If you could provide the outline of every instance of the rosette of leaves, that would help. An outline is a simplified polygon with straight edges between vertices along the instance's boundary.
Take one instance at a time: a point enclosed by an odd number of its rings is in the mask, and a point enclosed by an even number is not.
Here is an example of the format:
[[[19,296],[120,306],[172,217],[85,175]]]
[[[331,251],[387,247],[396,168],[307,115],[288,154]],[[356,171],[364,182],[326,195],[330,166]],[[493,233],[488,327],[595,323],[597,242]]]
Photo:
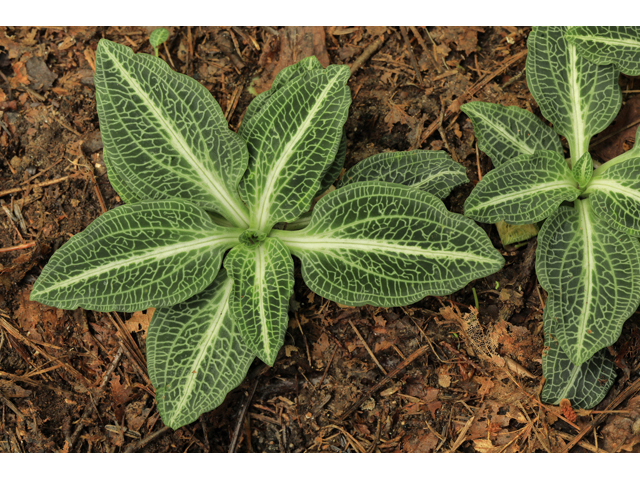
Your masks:
[[[441,200],[454,186],[467,181],[465,169],[441,152],[384,153],[365,160],[348,172],[342,187],[324,196],[308,215],[316,195],[334,182],[343,167],[346,145],[343,129],[350,103],[349,67],[334,65],[324,68],[313,56],[281,71],[271,89],[256,97],[247,109],[239,133],[231,131],[211,94],[194,79],[172,71],[160,58],[134,53],[128,48],[102,39],[98,45],[96,71],[97,103],[109,180],[126,204],[106,213],[56,251],[35,284],[30,299],[65,309],[85,308],[100,311],[133,311],[156,307],[147,338],[147,365],[163,422],[175,429],[197,419],[199,415],[218,406],[243,379],[255,356],[272,366],[283,343],[288,321],[288,307],[294,284],[294,255],[301,259],[303,279],[315,293],[346,305],[401,306],[431,294],[444,295],[459,289],[472,280],[497,271],[504,263],[483,230],[467,217],[447,212]]]
[[[614,364],[603,349],[618,340],[624,322],[635,312],[640,302],[640,158],[640,137],[633,149],[595,169],[588,149],[591,138],[612,123],[620,108],[622,99],[618,79],[619,67],[637,72],[628,50],[631,36],[637,48],[640,30],[597,28],[587,43],[588,28],[536,27],[528,37],[527,83],[545,118],[552,122],[553,128],[525,109],[475,102],[464,105],[461,109],[472,119],[480,147],[493,161],[495,168],[480,181],[465,203],[465,215],[482,222],[505,221],[516,226],[546,220],[539,233],[536,269],[540,284],[548,293],[544,314],[545,348],[543,355],[543,373],[546,380],[541,399],[553,404],[567,397],[577,407],[591,408],[602,400],[615,378]],[[569,158],[565,158],[559,136],[565,136],[569,146]],[[607,47],[622,44],[618,50]]]

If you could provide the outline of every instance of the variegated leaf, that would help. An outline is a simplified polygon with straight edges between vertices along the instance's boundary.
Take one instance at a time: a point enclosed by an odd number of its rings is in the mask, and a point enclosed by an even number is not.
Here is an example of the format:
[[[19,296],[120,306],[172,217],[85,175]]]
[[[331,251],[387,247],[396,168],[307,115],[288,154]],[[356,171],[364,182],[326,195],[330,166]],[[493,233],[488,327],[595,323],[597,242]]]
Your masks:
[[[415,150],[404,152],[387,152],[371,156],[359,162],[346,172],[338,187],[356,182],[369,181],[382,181],[410,186],[429,193],[439,198],[445,198],[455,186],[468,182],[466,170],[463,166],[452,160],[446,152],[438,151]]]
[[[636,153],[635,157],[627,157],[622,161],[611,160],[596,170],[584,193],[589,196],[594,212],[600,217],[615,228],[634,236],[640,236],[640,153]]]
[[[536,271],[541,285],[555,302],[556,308],[551,309],[546,323],[552,320],[560,347],[575,365],[580,365],[590,358],[599,350],[614,343],[619,336],[624,322],[636,309],[640,301],[640,245],[636,239],[621,232],[612,231],[609,225],[595,216],[588,200],[576,200],[575,207],[562,207],[545,222],[538,236],[538,248],[536,258]]]
[[[295,220],[310,208],[313,197],[319,189],[322,178],[336,157],[350,103],[350,92],[346,84],[350,70],[345,66],[332,65],[324,70],[315,70],[292,79],[270,97],[269,101],[244,124],[243,135],[247,142],[250,158],[248,169],[240,184],[240,194],[250,208],[250,223],[253,230],[266,233],[278,222],[289,222]]]
[[[240,244],[233,248],[226,257],[224,265],[233,281],[233,290],[230,299],[231,313],[245,343],[251,351],[267,364],[273,365],[277,355],[284,342],[284,337],[288,323],[288,311],[289,299],[293,293],[294,280],[293,275],[293,260],[289,251],[277,238],[268,238],[256,244]]]
[[[556,132],[566,137],[569,142],[572,162],[576,162],[587,151],[591,137],[604,130],[615,118],[620,108],[622,99],[618,79],[618,73],[615,67],[597,65],[578,55],[576,47],[567,42],[564,36],[567,27],[535,27],[527,39],[529,49],[526,68],[528,85],[545,118],[551,121]]]
[[[567,41],[576,47],[578,54],[599,65],[606,65],[613,64],[623,73],[630,76],[640,75],[640,27],[636,26],[577,26],[570,27],[565,35]]]
[[[464,206],[465,215],[484,223],[494,223],[501,220],[511,224],[520,225],[528,224],[542,220],[554,212],[563,201],[572,201],[578,197],[580,190],[564,158],[558,152],[538,151],[531,155],[522,155],[487,173],[472,191]]]
[[[514,106],[506,107],[496,104],[475,101],[462,105],[461,110],[469,116],[473,122],[474,130],[480,150],[489,156],[496,168],[523,154],[531,154],[541,150],[552,151],[563,155],[563,151],[559,136],[554,130],[529,111]]]
[[[115,175],[123,189],[122,196],[130,201],[176,198],[186,199],[221,214],[238,227],[248,227],[248,211],[238,196],[237,187],[247,167],[248,157],[246,146],[241,137],[229,129],[221,109],[207,90],[193,78],[172,71],[164,61],[151,55],[133,53],[131,49],[104,39],[99,42],[96,57],[96,92],[101,131],[110,175]]]
[[[460,289],[472,280],[494,273],[504,265],[503,257],[493,247],[485,232],[472,221],[460,215],[449,212],[441,201],[432,195],[411,187],[381,182],[370,181],[350,184],[329,193],[316,204],[309,227],[296,231],[273,230],[271,234],[280,239],[302,262],[302,275],[309,288],[319,295],[342,304],[357,306],[367,304],[389,307],[409,304],[429,295],[445,295]]]
[[[616,376],[614,364],[604,350],[600,350],[592,357],[579,365],[573,364],[560,346],[555,333],[555,321],[553,312],[557,309],[555,299],[550,295],[547,300],[544,315],[545,347],[542,357],[542,366],[545,383],[541,395],[542,401],[546,403],[557,404],[564,399],[569,399],[573,407],[587,409],[593,408],[604,399]]]
[[[179,200],[141,202],[120,206],[100,216],[82,232],[76,235],[55,252],[37,280],[31,294],[31,299],[48,305],[70,310],[80,307],[103,312],[116,311],[132,312],[152,307],[171,306],[183,301],[201,291],[214,280],[220,267],[223,253],[237,243],[241,230],[220,227],[213,223],[206,211],[188,202]]]
[[[594,171],[593,166],[593,161],[591,156],[589,152],[585,152],[582,156],[578,161],[574,163],[572,170],[574,178],[578,184],[580,189],[584,189],[591,179]]]
[[[162,420],[168,426],[175,429],[197,420],[200,415],[217,407],[222,403],[228,393],[242,382],[255,356],[244,344],[236,324],[229,312],[229,299],[231,295],[233,282],[222,269],[212,284],[203,291],[186,301],[174,306],[156,309],[149,328],[146,345],[149,376],[156,391],[156,400]]]

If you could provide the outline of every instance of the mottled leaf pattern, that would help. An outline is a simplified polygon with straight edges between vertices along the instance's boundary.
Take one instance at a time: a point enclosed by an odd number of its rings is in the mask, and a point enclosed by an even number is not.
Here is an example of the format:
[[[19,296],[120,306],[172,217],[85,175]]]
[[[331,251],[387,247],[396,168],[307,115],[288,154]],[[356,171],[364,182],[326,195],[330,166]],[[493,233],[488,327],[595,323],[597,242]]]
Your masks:
[[[582,156],[578,161],[574,163],[572,170],[573,175],[580,188],[584,189],[591,179],[593,175],[593,163],[592,158],[589,152],[585,152]]]
[[[429,193],[439,198],[445,198],[455,186],[468,182],[466,170],[463,166],[452,160],[446,152],[438,151],[414,150],[405,152],[387,152],[371,156],[359,162],[346,172],[339,186],[347,185],[355,182],[370,181],[374,180],[405,185],[413,187]]]
[[[100,216],[82,232],[74,236],[53,255],[36,282],[30,299],[55,307],[70,310],[80,307],[103,312],[116,311],[132,312],[148,308],[174,305],[198,293],[213,281],[220,267],[223,253],[238,242],[239,230],[220,227],[214,224],[206,212],[193,204],[179,200],[141,202],[120,206]]]
[[[223,268],[210,286],[200,293],[179,305],[156,309],[147,334],[147,362],[150,379],[155,388],[158,407],[163,422],[171,428],[176,429],[197,420],[200,415],[217,407],[222,403],[227,393],[242,382],[255,356],[243,343],[235,322],[229,314],[229,300],[232,290],[232,281]]]
[[[623,233],[612,231],[609,225],[595,216],[587,200],[577,200],[574,207],[562,207],[545,222],[538,236],[538,247],[536,259],[536,271],[541,285],[548,293],[549,298],[557,305],[548,321],[554,321],[555,334],[562,349],[574,364],[579,365],[586,361],[599,350],[614,343],[620,335],[622,325],[636,309],[640,301],[640,245],[636,239]]]
[[[151,55],[133,53],[131,49],[103,39],[99,42],[96,58],[96,92],[101,131],[111,175],[115,172],[125,192],[125,197],[132,201],[152,199],[183,198],[220,213],[238,227],[248,226],[248,211],[237,194],[237,186],[247,167],[248,157],[246,146],[241,137],[229,129],[221,109],[207,90],[194,79],[172,71],[165,62]]]
[[[613,64],[624,74],[632,76],[640,75],[640,27],[636,26],[577,26],[570,27],[565,35],[567,41],[575,46],[579,55],[598,65],[604,65]]]
[[[240,185],[241,196],[250,207],[251,229],[267,233],[275,223],[293,221],[310,208],[313,197],[320,187],[320,183],[331,162],[335,159],[350,103],[350,92],[346,84],[349,74],[349,67],[332,65],[325,70],[315,70],[292,79],[274,94],[263,108],[247,121],[243,132],[250,154],[248,170]]]
[[[596,170],[591,181],[584,193],[588,195],[595,213],[615,228],[634,236],[640,236],[640,153],[635,157],[626,157],[622,162],[616,162],[617,158],[612,160]]]
[[[569,143],[572,161],[576,161],[587,151],[591,137],[603,130],[611,123],[619,111],[622,99],[618,79],[618,71],[612,66],[599,66],[578,55],[575,47],[567,42],[564,37],[566,27],[535,27],[528,38],[528,52],[526,68],[528,85],[545,118],[551,121],[556,132],[566,137]]]
[[[132,189],[128,187],[128,182],[125,180],[120,178],[118,174],[118,170],[112,166],[109,160],[109,155],[107,151],[103,149],[103,158],[107,171],[108,179],[112,187],[124,203],[132,203],[139,200],[136,194]]]
[[[484,223],[494,223],[500,220],[517,225],[528,224],[542,220],[550,215],[564,201],[571,201],[577,198],[580,192],[566,161],[558,152],[539,151],[531,155],[522,155],[487,173],[473,190],[464,205],[465,215]]]
[[[563,399],[569,399],[573,407],[587,409],[593,408],[603,400],[616,377],[615,366],[613,362],[603,350],[598,351],[595,355],[580,365],[573,364],[567,355],[563,352],[555,335],[553,312],[556,308],[554,300],[550,297],[546,303],[544,316],[545,346],[542,357],[542,366],[545,383],[541,395],[542,402],[557,404]]]
[[[267,364],[273,365],[277,355],[284,342],[284,337],[288,323],[288,311],[289,299],[293,293],[293,261],[289,250],[276,238],[268,238],[264,241],[254,245],[240,244],[233,248],[227,256],[224,263],[234,284],[230,301],[231,313],[246,345],[256,355]]]
[[[490,157],[495,167],[499,167],[506,162],[523,154],[531,154],[541,150],[552,151],[563,155],[563,151],[559,136],[554,130],[529,111],[514,106],[506,107],[501,105],[475,101],[465,104],[460,109],[472,119],[479,148]]]
[[[272,231],[302,262],[302,275],[309,288],[319,295],[342,304],[357,306],[367,304],[390,307],[409,304],[429,295],[444,295],[456,291],[472,280],[493,273],[501,268],[504,263],[502,256],[494,249],[485,232],[472,221],[462,216],[447,211],[442,202],[432,195],[408,186],[372,181],[354,183],[340,188],[323,197],[315,206],[310,224],[306,229],[298,231]]]
[[[346,133],[343,128],[343,132],[334,161],[330,164],[323,175],[320,187],[315,195],[317,196],[323,193],[331,186],[332,186],[342,172],[346,158],[347,146],[347,140]]]

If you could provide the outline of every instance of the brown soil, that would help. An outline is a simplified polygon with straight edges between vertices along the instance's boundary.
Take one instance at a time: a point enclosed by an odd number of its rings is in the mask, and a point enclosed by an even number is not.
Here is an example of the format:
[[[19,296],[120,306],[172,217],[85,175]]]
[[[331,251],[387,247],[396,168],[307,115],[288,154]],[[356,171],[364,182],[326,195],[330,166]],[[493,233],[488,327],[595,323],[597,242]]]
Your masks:
[[[406,308],[346,308],[316,296],[302,283],[297,265],[295,301],[285,345],[273,369],[256,361],[244,383],[230,394],[219,408],[202,416],[199,421],[172,432],[160,421],[144,358],[146,330],[152,312],[125,314],[59,310],[28,301],[32,285],[53,252],[105,211],[122,203],[109,184],[102,156],[93,80],[96,43],[104,37],[131,47],[137,52],[153,53],[147,37],[154,28],[22,28],[0,27],[0,448],[4,452],[108,451],[195,452],[255,451],[302,452],[564,451],[635,449],[639,401],[633,398],[637,390],[640,340],[637,313],[627,322],[620,340],[612,347],[621,371],[617,382],[598,410],[614,405],[627,413],[604,415],[541,404],[542,309],[545,296],[534,272],[535,238],[519,248],[502,248],[494,226],[483,225],[506,259],[506,268],[447,297],[429,297]],[[279,69],[312,53],[325,63],[350,64],[353,102],[346,128],[348,139],[347,168],[374,153],[421,148],[447,151],[466,168],[471,182],[454,190],[445,203],[458,214],[480,174],[491,169],[491,161],[477,150],[472,124],[458,109],[463,102],[479,100],[523,107],[540,114],[523,76],[529,27],[434,27],[216,28],[173,28],[161,55],[176,70],[193,76],[210,90],[236,130],[255,90],[266,90]],[[635,127],[616,133],[640,116],[633,92],[624,95],[629,104],[611,131],[616,134],[591,149],[595,157],[605,160],[632,146]],[[486,339],[498,343],[498,361],[475,351],[480,326]],[[568,444],[596,418],[599,442],[590,430],[575,447]],[[634,90],[634,78],[622,77],[623,90]],[[473,287],[477,291],[479,314],[475,316]]]

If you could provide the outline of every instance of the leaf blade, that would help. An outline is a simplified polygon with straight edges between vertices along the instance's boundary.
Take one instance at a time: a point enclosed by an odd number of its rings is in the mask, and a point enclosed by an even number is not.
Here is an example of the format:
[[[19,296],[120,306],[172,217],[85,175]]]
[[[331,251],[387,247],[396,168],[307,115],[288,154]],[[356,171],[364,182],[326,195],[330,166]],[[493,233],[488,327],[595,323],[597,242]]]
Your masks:
[[[590,138],[605,129],[614,119],[620,108],[622,100],[621,92],[618,82],[618,73],[613,66],[598,66],[579,56],[576,47],[567,42],[564,36],[567,27],[535,27],[529,37],[527,42],[529,49],[526,68],[527,72],[527,83],[544,116],[553,123],[554,130],[568,139],[573,163],[577,161],[588,149]]]
[[[547,300],[544,317],[545,343],[542,360],[543,375],[545,379],[545,384],[541,394],[541,400],[546,403],[557,404],[563,399],[569,399],[574,407],[588,409],[593,408],[603,400],[611,386],[616,376],[615,365],[603,350],[598,351],[595,355],[580,365],[573,364],[560,346],[555,336],[554,320],[552,312],[555,308],[554,298],[550,295]]]
[[[266,233],[278,222],[288,222],[296,219],[310,208],[313,196],[318,191],[322,177],[336,156],[351,99],[346,83],[350,71],[344,66],[332,65],[324,70],[315,70],[292,79],[274,94],[268,103],[247,122],[243,132],[250,154],[249,166],[240,184],[240,194],[251,210],[250,228]]]
[[[640,236],[640,155],[611,165],[608,169],[596,169],[592,179],[585,190],[584,194],[588,195],[592,206],[596,214],[619,230],[634,236]]]
[[[260,245],[249,245],[241,244],[233,248],[226,257],[224,265],[233,281],[232,294],[230,298],[230,311],[244,342],[255,355],[269,365],[273,365],[278,353],[284,342],[284,337],[288,324],[288,311],[289,299],[293,292],[294,281],[293,276],[293,261],[287,248],[276,238],[267,238]]]
[[[229,311],[228,303],[232,288],[232,281],[222,269],[213,283],[203,291],[184,302],[172,307],[159,308],[155,312],[150,325],[147,338],[147,362],[150,379],[156,390],[156,399],[163,423],[175,429],[193,422],[202,414],[214,409],[224,401],[226,394],[242,382],[255,356],[244,344]]]
[[[220,227],[213,223],[206,212],[193,204],[180,200],[142,202],[120,206],[99,217],[82,232],[76,235],[54,253],[35,284],[31,296],[33,300],[63,309],[85,308],[97,311],[136,311],[151,307],[169,306],[180,302],[203,290],[216,276],[224,251],[238,242],[239,230]]]
[[[469,181],[464,167],[451,159],[447,153],[439,151],[414,150],[406,152],[387,152],[371,156],[359,162],[347,171],[339,184],[338,188],[355,182],[372,181],[379,181],[410,186],[421,190],[440,198],[447,197],[454,187]]]
[[[340,188],[323,197],[316,206],[309,226],[301,231],[273,231],[272,235],[280,239],[302,262],[302,274],[306,284],[317,294],[342,304],[357,306],[368,304],[387,307],[411,304],[427,295],[443,295],[459,289],[472,280],[497,271],[504,263],[502,256],[494,249],[484,231],[469,219],[447,211],[442,202],[432,195],[407,186],[372,181],[354,183]]]
[[[554,310],[555,332],[561,348],[576,366],[586,361],[599,350],[614,343],[619,336],[624,322],[636,309],[640,301],[640,246],[635,238],[612,230],[595,215],[587,200],[576,200],[574,208],[562,207],[545,222],[538,236],[538,248],[536,262],[536,269],[541,286],[553,297],[558,307]]]
[[[499,167],[506,162],[523,154],[533,154],[537,151],[542,150],[551,151],[563,154],[562,145],[558,136],[552,128],[543,123],[540,119],[530,112],[515,106],[505,107],[501,105],[474,101],[462,105],[461,109],[473,122],[475,134],[478,140],[479,148],[490,157],[495,167]]]
[[[220,213],[237,226],[248,226],[248,213],[237,193],[237,186],[247,166],[248,154],[242,138],[229,129],[220,107],[206,89],[190,77],[171,71],[164,61],[150,55],[133,53],[131,49],[103,39],[99,43],[96,58],[96,96],[103,140],[111,168],[123,183],[127,192],[135,193],[134,201],[173,198],[183,198]]]
[[[548,216],[564,201],[571,201],[577,198],[580,192],[576,181],[564,158],[559,154],[554,152],[538,151],[532,155],[522,155],[487,173],[472,191],[464,206],[465,215],[485,223],[494,223],[501,220],[514,225],[530,224],[542,220]]]
[[[632,26],[578,26],[567,29],[566,39],[577,48],[578,54],[584,57],[595,64],[602,65],[614,64],[622,73],[632,76],[640,75],[640,28]]]

